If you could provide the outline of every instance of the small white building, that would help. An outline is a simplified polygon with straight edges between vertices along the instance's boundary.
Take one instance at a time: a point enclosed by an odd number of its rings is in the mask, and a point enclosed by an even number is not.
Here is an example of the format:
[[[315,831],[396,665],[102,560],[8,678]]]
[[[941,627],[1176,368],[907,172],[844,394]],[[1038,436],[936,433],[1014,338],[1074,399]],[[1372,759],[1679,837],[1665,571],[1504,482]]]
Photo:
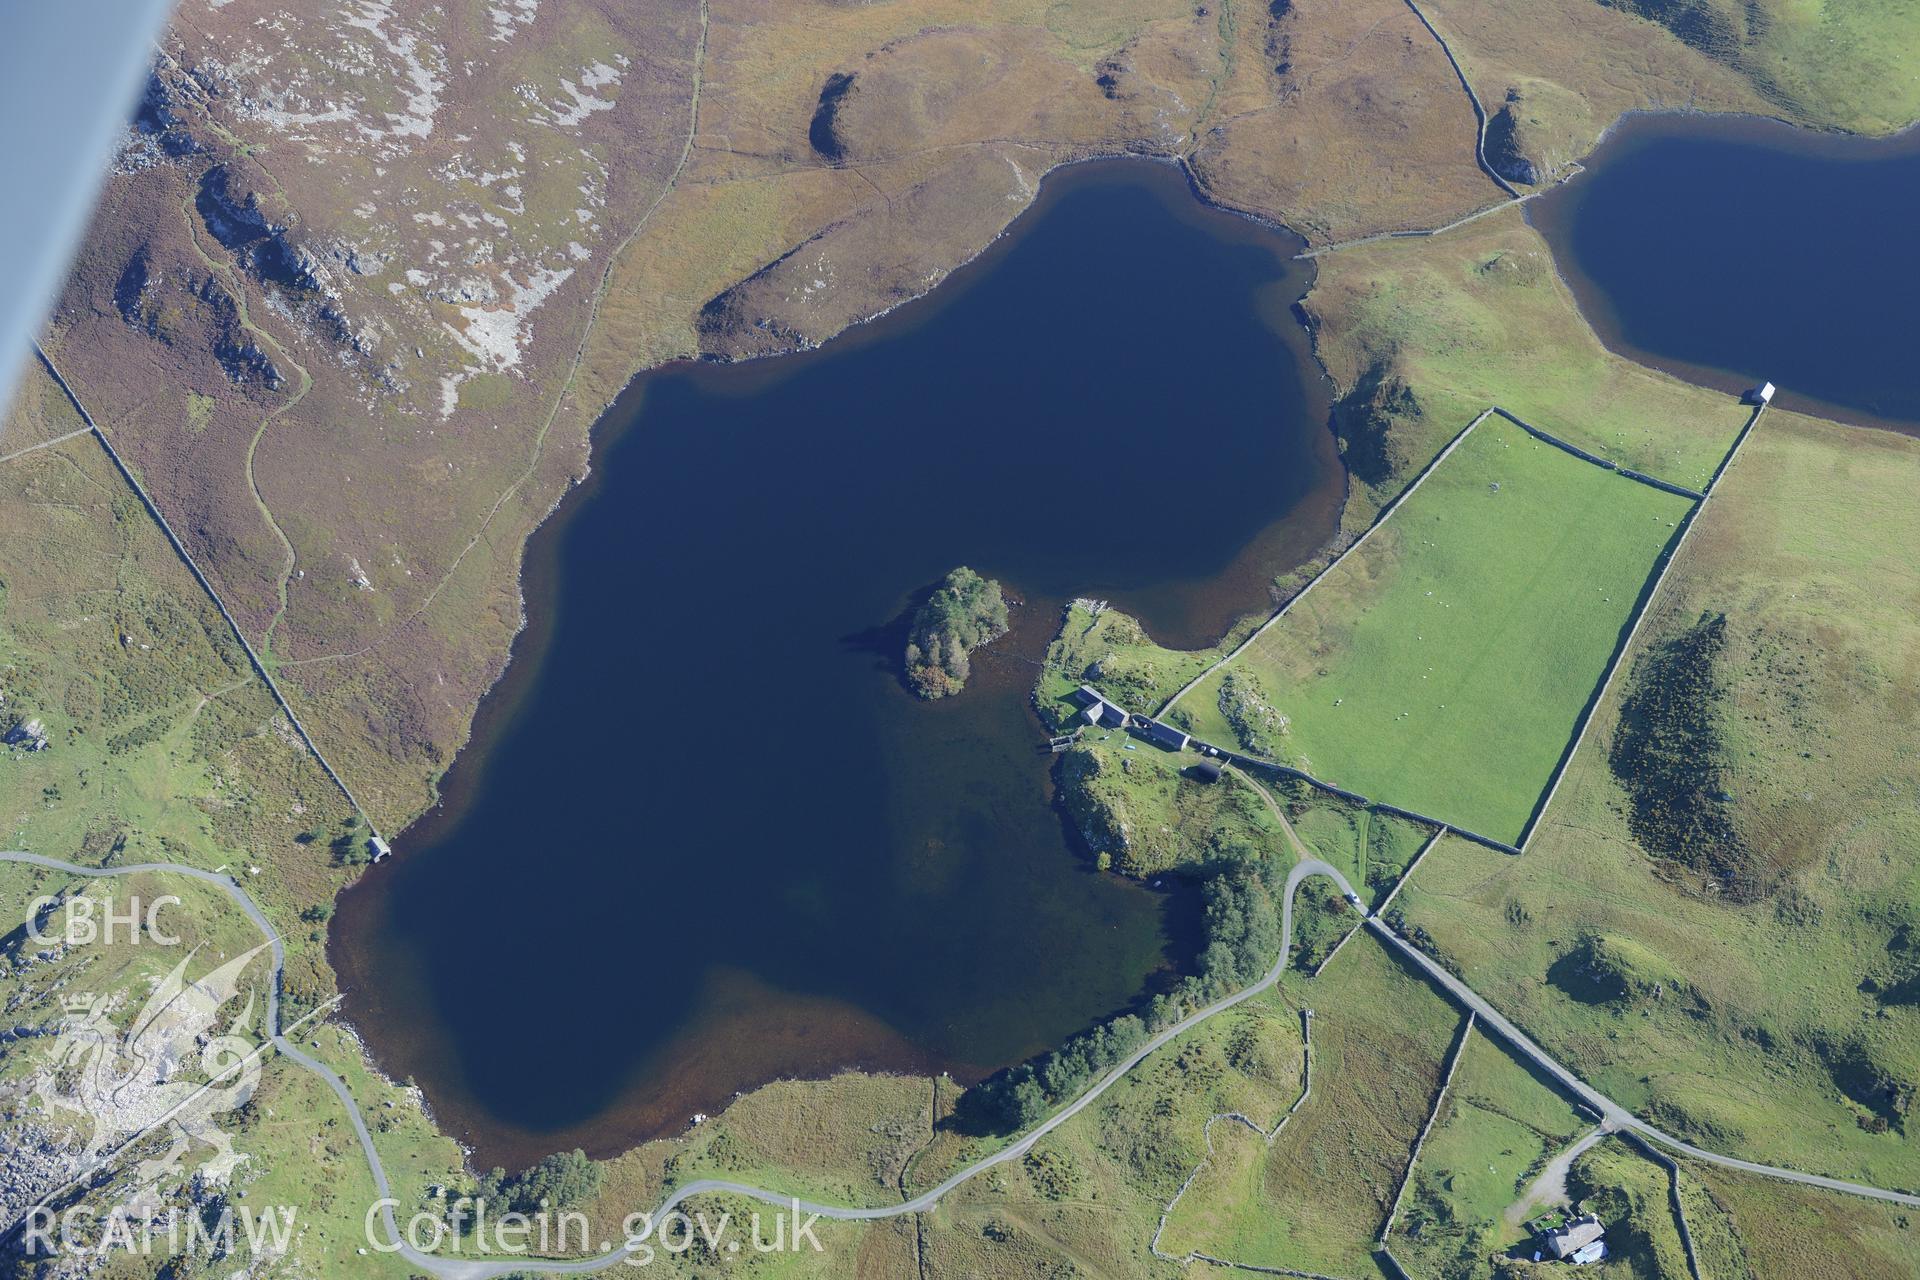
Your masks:
[[[369,837],[368,846],[372,860],[377,862],[391,855],[390,845],[379,834],[374,834]]]
[[[1763,383],[1749,391],[1744,398],[1747,403],[1758,405],[1769,405],[1776,391],[1775,385],[1769,381],[1763,381]]]

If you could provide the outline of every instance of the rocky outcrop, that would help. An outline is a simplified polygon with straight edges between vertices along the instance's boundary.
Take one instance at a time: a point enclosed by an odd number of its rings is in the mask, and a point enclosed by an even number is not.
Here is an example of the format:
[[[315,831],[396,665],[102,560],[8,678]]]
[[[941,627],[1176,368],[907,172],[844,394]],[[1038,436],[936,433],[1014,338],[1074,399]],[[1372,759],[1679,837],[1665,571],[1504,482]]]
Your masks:
[[[1733,58],[1749,33],[1749,25],[1757,17],[1764,22],[1764,13],[1758,6],[1735,3],[1730,0],[1602,0],[1611,6],[1661,24],[1686,44],[1707,55],[1726,60]]]
[[[695,321],[702,354],[708,358],[729,361],[754,358],[805,349],[814,344],[801,331],[767,315],[767,299],[779,297],[780,267],[793,256],[791,252],[709,300],[702,308]]]
[[[1842,1041],[1823,1036],[1816,1039],[1814,1048],[1839,1091],[1865,1112],[1857,1118],[1861,1126],[1871,1132],[1885,1132],[1890,1129],[1904,1134],[1920,1093],[1920,1085],[1892,1071],[1876,1057],[1873,1047],[1864,1036],[1854,1035]]]
[[[1106,774],[1115,767],[1107,754],[1084,747],[1074,747],[1061,755],[1059,777],[1061,802],[1078,834],[1095,856],[1106,855],[1111,864],[1132,868],[1138,851],[1132,834],[1136,824],[1127,810],[1123,785]]]
[[[789,249],[744,280],[706,302],[696,320],[700,351],[704,358],[731,361],[815,347],[852,325],[923,295],[958,263],[973,257],[1004,231],[1009,207],[1031,198],[1038,173],[1030,157],[994,147],[976,148],[861,217],[842,219]],[[861,129],[849,137],[868,138],[876,131],[877,102],[890,80],[883,78],[862,89]],[[861,141],[852,154],[866,155],[870,144]]]
[[[253,340],[242,323],[237,305],[232,297],[216,279],[209,276],[202,279],[195,295],[207,315],[207,332],[212,353],[229,380],[236,385],[262,383],[269,388],[278,388],[285,381],[280,370]]]
[[[1272,65],[1273,74],[1284,79],[1292,72],[1292,46],[1288,20],[1294,13],[1293,0],[1270,0],[1268,7],[1267,38],[1264,47],[1264,53]]]
[[[841,135],[838,122],[839,110],[855,87],[856,73],[835,73],[829,76],[822,89],[809,128],[809,142],[815,152],[831,163],[838,165],[845,160],[846,145]]]
[[[1235,669],[1228,671],[1221,681],[1218,697],[1219,708],[1245,750],[1269,760],[1283,760],[1282,738],[1289,732],[1290,718],[1273,706],[1260,677],[1248,671]]]
[[[287,228],[268,219],[262,211],[257,193],[237,194],[229,168],[218,164],[203,174],[195,194],[195,207],[210,235],[235,256],[243,269],[263,283],[301,292],[317,291],[318,285],[309,258],[290,243]]]
[[[1409,465],[1398,424],[1421,417],[1422,408],[1410,385],[1384,360],[1368,365],[1349,392],[1336,402],[1333,412],[1335,430],[1346,466],[1355,478],[1366,484],[1383,484],[1407,472]]]
[[[1509,89],[1504,104],[1489,120],[1485,137],[1485,157],[1489,165],[1501,176],[1510,182],[1525,185],[1536,185],[1542,180],[1542,167],[1524,152],[1520,136],[1519,112],[1523,101],[1518,89]]]
[[[1631,937],[1609,934],[1590,934],[1583,937],[1548,970],[1552,983],[1574,998],[1586,1003],[1637,1006],[1656,1001],[1693,998],[1693,989],[1663,957]]]
[[[148,246],[143,243],[126,262],[115,284],[113,295],[115,308],[129,326],[147,336],[168,341],[161,331],[159,323],[159,311],[152,295],[151,254]]]
[[[1599,0],[1607,6],[1659,23],[1685,44],[1708,57],[1739,69],[1766,98],[1787,104],[1792,99],[1773,76],[1747,56],[1750,47],[1765,37],[1774,19],[1762,5],[1744,0]]]

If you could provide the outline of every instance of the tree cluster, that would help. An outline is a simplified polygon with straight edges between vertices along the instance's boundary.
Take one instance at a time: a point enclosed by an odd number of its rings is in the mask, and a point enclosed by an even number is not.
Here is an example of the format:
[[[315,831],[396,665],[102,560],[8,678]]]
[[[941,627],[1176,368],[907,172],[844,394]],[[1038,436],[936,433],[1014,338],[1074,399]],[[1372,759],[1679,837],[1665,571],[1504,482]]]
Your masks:
[[[953,570],[914,615],[905,654],[905,666],[908,683],[918,695],[929,700],[960,692],[970,673],[970,653],[1002,635],[1008,630],[1008,610],[1000,584],[962,566]]]
[[[972,1133],[1012,1133],[1031,1127],[1055,1107],[1070,1101],[1102,1074],[1139,1048],[1151,1035],[1174,1024],[1190,1012],[1257,981],[1277,959],[1281,939],[1279,894],[1284,890],[1276,867],[1265,860],[1227,866],[1203,882],[1205,943],[1196,972],[1183,980],[1178,990],[1155,995],[1143,1016],[1124,1014],[1048,1053],[988,1078],[966,1091],[956,1108],[955,1125]]]
[[[560,1209],[580,1206],[593,1200],[600,1191],[604,1176],[601,1168],[577,1148],[548,1156],[527,1170],[510,1175],[498,1166],[480,1178],[472,1197],[495,1209],[503,1207],[524,1214],[533,1214],[543,1208]]]
[[[1733,822],[1721,720],[1727,691],[1719,669],[1728,644],[1726,615],[1706,612],[1689,630],[1660,644],[1636,661],[1609,758],[1610,767],[1630,798],[1629,824],[1637,842],[1651,853],[1715,877],[1730,900],[1749,901],[1766,890],[1760,866]]]

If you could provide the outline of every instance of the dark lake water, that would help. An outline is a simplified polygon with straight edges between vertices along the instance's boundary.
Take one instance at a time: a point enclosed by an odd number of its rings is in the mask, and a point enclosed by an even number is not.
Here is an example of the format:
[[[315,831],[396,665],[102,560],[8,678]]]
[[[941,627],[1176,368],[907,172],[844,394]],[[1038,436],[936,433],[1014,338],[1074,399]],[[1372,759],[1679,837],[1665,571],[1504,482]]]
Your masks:
[[[1528,207],[1590,319],[1609,345],[1629,356],[1729,391],[1767,379],[1782,388],[1778,403],[1831,417],[1910,430],[1920,424],[1920,376],[1914,356],[1914,313],[1920,278],[1920,130],[1886,141],[1817,134],[1762,120],[1647,115],[1626,121],[1588,160],[1588,172]]]
[[[1326,391],[1289,307],[1309,282],[1291,237],[1198,205],[1175,168],[1136,161],[1081,165],[1055,174],[1009,236],[926,298],[813,353],[745,366],[672,366],[637,381],[598,430],[595,477],[532,541],[526,575],[531,623],[447,783],[447,801],[342,900],[331,943],[353,1017],[386,1069],[419,1080],[444,1124],[475,1146],[480,1163],[520,1164],[575,1144],[604,1155],[665,1132],[763,1081],[855,1066],[979,1075],[1037,1052],[1143,997],[1190,959],[1195,903],[1091,871],[1056,812],[1027,691],[1065,599],[1091,594],[1138,613],[1160,638],[1197,646],[1266,601],[1270,577],[1309,555],[1331,531],[1345,484],[1326,425]],[[921,704],[899,682],[900,620],[918,594],[960,562],[1000,578],[1020,600],[1014,633],[976,657],[973,681],[959,698]]]

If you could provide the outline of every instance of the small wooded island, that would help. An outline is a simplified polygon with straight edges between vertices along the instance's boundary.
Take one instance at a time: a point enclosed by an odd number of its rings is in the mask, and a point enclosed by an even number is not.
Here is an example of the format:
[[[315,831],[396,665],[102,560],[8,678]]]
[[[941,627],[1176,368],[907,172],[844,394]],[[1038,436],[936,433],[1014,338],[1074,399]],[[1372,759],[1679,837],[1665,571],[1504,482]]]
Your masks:
[[[908,684],[921,698],[934,699],[959,693],[969,676],[971,651],[1005,634],[1008,629],[1007,606],[999,582],[985,579],[966,566],[955,568],[915,612],[904,657]]]

